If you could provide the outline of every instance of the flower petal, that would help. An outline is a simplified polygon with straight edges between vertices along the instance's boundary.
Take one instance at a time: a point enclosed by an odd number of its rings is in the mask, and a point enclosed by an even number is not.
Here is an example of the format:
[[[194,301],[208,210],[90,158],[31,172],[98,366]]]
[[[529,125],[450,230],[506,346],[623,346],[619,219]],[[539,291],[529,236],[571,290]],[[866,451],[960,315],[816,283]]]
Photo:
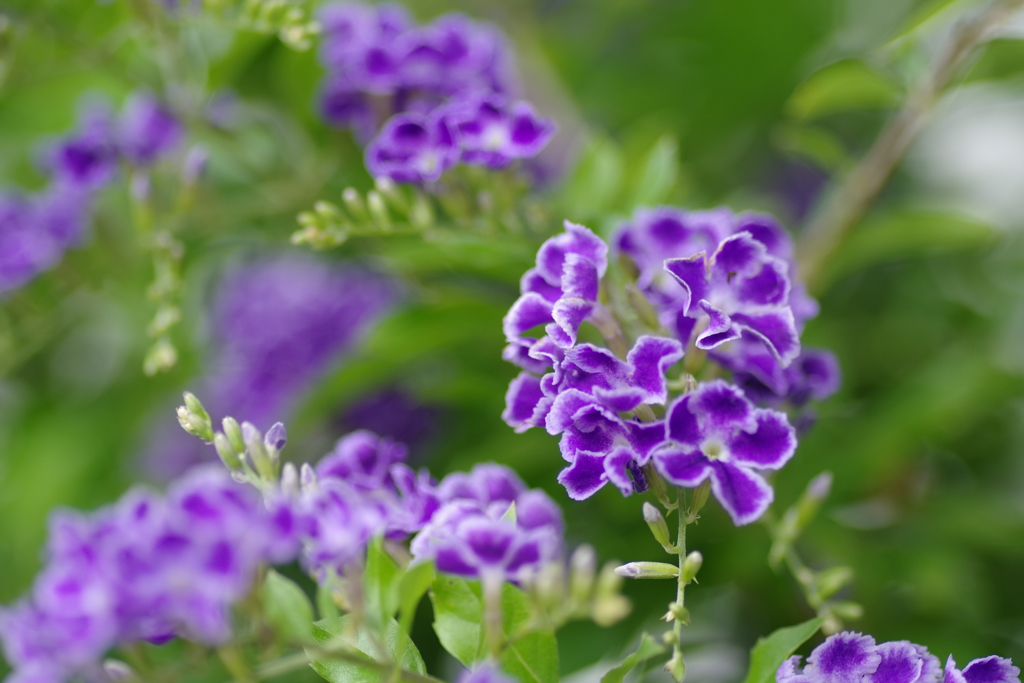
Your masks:
[[[521,335],[528,330],[539,325],[549,323],[553,320],[552,313],[552,304],[539,294],[535,292],[528,292],[520,296],[503,319],[503,328],[506,338],[513,338]]]
[[[758,520],[772,502],[774,495],[772,488],[757,474],[728,462],[714,460],[711,464],[712,491],[738,527]]]
[[[699,301],[699,307],[709,316],[709,322],[706,328],[699,335],[696,342],[697,347],[704,350],[712,349],[722,344],[740,338],[741,330],[735,325],[729,315],[711,305],[710,303],[703,299]]]
[[[703,432],[711,431],[730,435],[737,426],[753,430],[757,424],[754,420],[754,408],[739,389],[720,379],[700,385],[689,397],[689,408],[698,418]]]
[[[808,659],[808,666],[805,670],[816,683],[861,683],[862,677],[875,671],[882,657],[877,653],[874,639],[870,636],[846,631],[831,636],[823,643],[813,650]]]
[[[759,468],[776,470],[782,467],[793,455],[797,446],[796,433],[784,413],[759,408],[753,413],[758,427],[753,433],[742,430],[738,431],[729,441],[728,448],[735,461],[741,464]]]
[[[690,408],[691,395],[685,395],[678,398],[667,410],[667,437],[679,443],[696,446],[703,440],[702,431],[696,416]]]
[[[709,460],[700,451],[674,447],[665,447],[655,452],[653,457],[656,468],[667,480],[679,486],[692,487],[697,486],[705,480],[711,471]]]
[[[644,335],[639,338],[627,356],[627,361],[633,368],[629,383],[644,392],[643,402],[663,404],[667,400],[666,369],[683,358],[683,348],[678,341],[667,338]]]
[[[577,451],[575,460],[571,465],[560,472],[557,479],[565,487],[570,498],[574,500],[583,500],[590,497],[607,483],[607,475],[605,471],[603,455],[581,451]]]
[[[777,310],[753,314],[736,313],[732,315],[733,322],[742,329],[748,330],[762,339],[768,348],[776,357],[783,367],[787,367],[800,353],[800,346],[799,335],[792,312],[789,308],[782,308]]]
[[[800,661],[802,657],[798,655],[794,655],[783,662],[780,666],[776,673],[776,683],[810,683],[810,680],[799,667]]]
[[[992,655],[988,657],[973,660],[963,669],[962,674],[967,683],[1019,683],[1020,669],[1013,665],[1011,660]]]
[[[741,279],[738,283],[738,299],[745,304],[757,306],[779,306],[786,305],[789,297],[790,283],[788,276],[788,266],[785,262],[778,259],[769,259],[755,275]]]
[[[595,305],[593,302],[577,298],[563,298],[553,305],[551,316],[555,322],[547,326],[546,330],[548,334],[556,344],[563,348],[571,348],[576,342],[579,327],[592,311]]]
[[[571,253],[566,255],[561,282],[561,287],[564,297],[577,298],[592,302],[597,300],[600,275],[599,277],[597,267],[592,261],[579,254]]]
[[[924,661],[914,644],[907,641],[893,641],[879,644],[876,651],[880,655],[881,659],[876,670],[865,678],[865,683],[913,683],[919,678],[924,666]]]
[[[626,423],[627,435],[635,460],[641,465],[646,464],[652,451],[665,442],[665,423],[662,419],[654,422],[642,423],[630,421]]]
[[[633,453],[627,448],[619,447],[612,450],[604,459],[603,463],[606,479],[616,486],[625,497],[633,494],[633,483],[629,473],[629,463],[633,461]]]
[[[708,294],[706,256],[704,251],[688,258],[675,258],[665,259],[664,268],[681,286],[684,292],[682,298],[682,309],[683,313],[689,313],[691,307],[696,302],[706,298]]]
[[[740,233],[731,236],[722,241],[710,260],[710,268],[716,281],[728,282],[732,277],[739,276],[748,277],[758,272],[767,255],[766,247],[756,240],[748,233]]]
[[[522,432],[537,425],[533,424],[531,420],[538,404],[544,396],[542,391],[540,378],[523,371],[510,383],[506,396],[506,407],[502,414],[502,419],[517,432]]]

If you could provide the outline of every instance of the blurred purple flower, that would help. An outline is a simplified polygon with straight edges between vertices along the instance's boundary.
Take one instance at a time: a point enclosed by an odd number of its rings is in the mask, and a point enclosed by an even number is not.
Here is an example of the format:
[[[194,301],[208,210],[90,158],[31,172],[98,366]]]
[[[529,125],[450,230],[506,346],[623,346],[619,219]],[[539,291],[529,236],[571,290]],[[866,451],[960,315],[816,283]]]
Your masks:
[[[397,182],[422,183],[436,180],[457,162],[459,151],[458,144],[445,118],[436,114],[426,115],[415,113],[404,113],[396,116],[389,120],[377,137],[366,148],[365,159],[367,168],[374,177],[387,177]]]
[[[492,94],[483,94],[450,102],[438,110],[447,121],[455,134],[461,153],[461,162],[471,165],[483,165],[493,169],[503,168],[514,160],[534,157],[544,148],[556,131],[557,126],[552,120],[539,117],[530,103],[522,101],[508,104],[503,96]]]
[[[36,580],[30,595],[18,604],[0,612],[0,633],[5,655],[15,669],[12,680],[67,680],[97,669],[105,652],[116,644],[140,640],[162,641],[178,635],[211,645],[225,642],[231,635],[229,608],[249,591],[261,563],[288,562],[298,550],[298,537],[281,524],[278,511],[267,507],[254,490],[236,483],[218,466],[193,471],[161,496],[142,490],[129,491],[117,504],[90,514],[59,512],[51,517],[47,564]]]
[[[796,447],[795,431],[783,413],[754,407],[741,391],[720,379],[699,386],[696,390],[677,399],[669,407],[666,414],[666,443],[656,450],[653,457],[656,468],[669,481],[677,486],[696,487],[710,477],[712,491],[737,525],[745,525],[759,518],[773,501],[773,490],[757,471],[780,469],[792,456]]]
[[[123,108],[118,124],[117,134],[119,150],[132,163],[138,166],[147,166],[156,162],[159,157],[175,149],[185,135],[182,125],[172,112],[163,103],[150,93],[141,92],[131,96]]]
[[[441,410],[437,407],[418,403],[410,394],[396,388],[389,388],[362,398],[346,409],[338,422],[348,431],[365,429],[407,445],[413,459],[422,455],[422,451],[427,448],[436,436],[440,426]]]
[[[752,401],[764,405],[779,405],[784,401],[797,408],[802,407],[810,401],[821,401],[836,393],[841,383],[841,373],[834,353],[824,349],[803,348],[799,356],[788,366],[783,368],[759,340],[746,333],[741,339],[713,351],[709,357],[733,373],[733,380]]]
[[[462,673],[458,679],[458,683],[516,683],[516,679],[504,673],[493,664],[484,662],[472,670],[467,670]]]
[[[943,683],[1019,683],[1020,669],[1013,665],[1011,660],[995,656],[991,656],[973,660],[962,670],[958,669],[951,654],[945,664]]]
[[[106,106],[97,104],[87,108],[80,118],[76,132],[54,144],[47,154],[47,166],[59,183],[91,189],[96,189],[110,182],[117,173],[119,160],[115,134],[115,125],[112,114]]]

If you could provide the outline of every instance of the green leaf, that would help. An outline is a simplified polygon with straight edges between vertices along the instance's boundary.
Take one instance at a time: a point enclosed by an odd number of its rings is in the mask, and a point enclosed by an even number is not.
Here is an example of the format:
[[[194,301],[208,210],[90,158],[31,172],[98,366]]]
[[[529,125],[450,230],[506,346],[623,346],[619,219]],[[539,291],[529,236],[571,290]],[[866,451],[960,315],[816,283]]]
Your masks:
[[[1004,38],[989,41],[985,46],[980,58],[970,71],[964,81],[969,82],[988,80],[1003,80],[1018,77],[1024,74],[1024,41],[1019,38]]]
[[[759,638],[751,652],[750,668],[744,683],[772,683],[775,679],[776,673],[780,665],[799,647],[818,631],[824,622],[824,618],[819,617],[794,626],[782,628],[777,630],[765,638]]]
[[[971,217],[939,212],[899,211],[873,218],[854,230],[833,257],[824,274],[829,284],[844,276],[868,267],[930,253],[982,247],[993,242],[999,233],[988,223]]]
[[[312,641],[312,624],[314,617],[312,604],[302,589],[291,580],[273,570],[269,570],[261,590],[261,595],[265,618],[279,638],[289,643],[308,643]]]
[[[623,178],[625,174],[625,164],[622,151],[615,142],[604,136],[595,136],[590,141],[574,173],[567,183],[563,195],[564,210],[566,214],[580,220],[601,214],[612,208],[622,192]]]
[[[775,131],[774,140],[777,147],[784,151],[807,159],[827,170],[838,170],[848,165],[849,158],[842,144],[835,135],[818,127],[795,124],[782,126]]]
[[[502,668],[524,683],[558,683],[558,659],[557,642],[552,629],[527,630],[531,617],[531,605],[525,593],[510,584],[504,584],[502,595],[502,612],[506,646],[500,661]],[[485,649],[483,639],[483,603],[480,583],[467,581],[456,577],[441,575],[434,581],[430,594],[435,616],[434,629],[443,647],[464,665],[469,666],[485,657]]]
[[[855,110],[885,110],[893,108],[900,100],[902,89],[863,61],[847,60],[832,64],[814,73],[796,89],[786,105],[787,113],[795,119],[805,121],[840,112]]]
[[[372,626],[377,627],[385,623],[395,614],[399,606],[399,586],[403,572],[384,548],[382,539],[378,536],[368,546],[366,567],[364,575],[364,586],[367,616]]]
[[[435,574],[433,562],[425,562],[411,565],[401,578],[399,585],[399,600],[400,622],[404,630],[408,632],[418,604],[433,582]]]
[[[350,615],[340,617],[318,621],[313,624],[313,635],[316,643],[324,649],[336,648],[341,644],[348,644],[357,658],[389,664],[396,659],[403,670],[426,676],[426,668],[419,652],[415,645],[394,619],[388,620],[381,642],[377,643],[367,628],[353,629]],[[391,678],[391,670],[334,657],[314,648],[307,648],[306,652],[310,659],[312,668],[325,679],[334,683],[381,683]]]
[[[641,641],[636,651],[626,657],[620,665],[612,669],[601,678],[601,683],[622,683],[624,676],[640,663],[666,652],[666,648],[654,640],[646,631],[641,637]]]
[[[650,206],[664,202],[675,184],[678,175],[677,148],[676,140],[670,136],[666,135],[658,139],[644,158],[635,175],[635,181],[629,194],[629,200],[626,209],[631,209],[638,206]]]
[[[340,616],[340,610],[334,599],[332,590],[329,586],[330,582],[326,582],[318,585],[316,596],[316,605],[318,614],[321,619],[326,619]]]

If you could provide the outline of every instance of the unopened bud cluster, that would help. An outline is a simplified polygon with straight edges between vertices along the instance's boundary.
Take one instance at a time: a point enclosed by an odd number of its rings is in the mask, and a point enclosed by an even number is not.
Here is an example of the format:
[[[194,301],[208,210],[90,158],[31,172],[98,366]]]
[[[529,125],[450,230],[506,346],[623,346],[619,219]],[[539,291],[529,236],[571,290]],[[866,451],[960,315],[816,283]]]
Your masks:
[[[601,626],[609,626],[621,620],[629,614],[631,607],[629,600],[621,595],[621,578],[617,574],[613,563],[607,563],[601,570],[597,571],[596,554],[591,546],[584,545],[577,548],[570,558],[567,568],[560,563],[548,563],[532,576],[525,584],[534,604],[538,621],[556,628],[570,619],[591,619]]]

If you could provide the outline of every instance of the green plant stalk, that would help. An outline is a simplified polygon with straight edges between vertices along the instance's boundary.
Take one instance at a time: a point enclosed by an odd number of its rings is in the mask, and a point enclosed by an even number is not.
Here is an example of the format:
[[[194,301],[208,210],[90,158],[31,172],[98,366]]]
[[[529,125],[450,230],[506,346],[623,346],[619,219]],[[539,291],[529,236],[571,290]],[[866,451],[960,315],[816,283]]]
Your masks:
[[[798,258],[802,276],[812,293],[820,291],[823,281],[823,273],[829,261],[884,187],[888,179],[924,126],[938,101],[989,37],[994,29],[1008,20],[1016,10],[1024,6],[1024,0],[996,0],[981,13],[957,26],[932,68],[907,96],[902,108],[883,129],[868,152],[848,174],[808,225],[798,246]]]
[[[680,610],[685,609],[685,592],[684,565],[687,553],[686,548],[686,533],[687,527],[691,520],[688,512],[684,515],[683,510],[684,489],[679,488],[677,495],[677,506],[678,530],[676,543],[678,558],[679,573],[677,579],[677,587],[676,604]],[[670,662],[676,662],[671,672],[677,682],[681,682],[685,677],[685,666],[681,646],[681,637],[683,624],[682,620],[676,615],[673,632],[675,636],[673,646],[673,656]]]

